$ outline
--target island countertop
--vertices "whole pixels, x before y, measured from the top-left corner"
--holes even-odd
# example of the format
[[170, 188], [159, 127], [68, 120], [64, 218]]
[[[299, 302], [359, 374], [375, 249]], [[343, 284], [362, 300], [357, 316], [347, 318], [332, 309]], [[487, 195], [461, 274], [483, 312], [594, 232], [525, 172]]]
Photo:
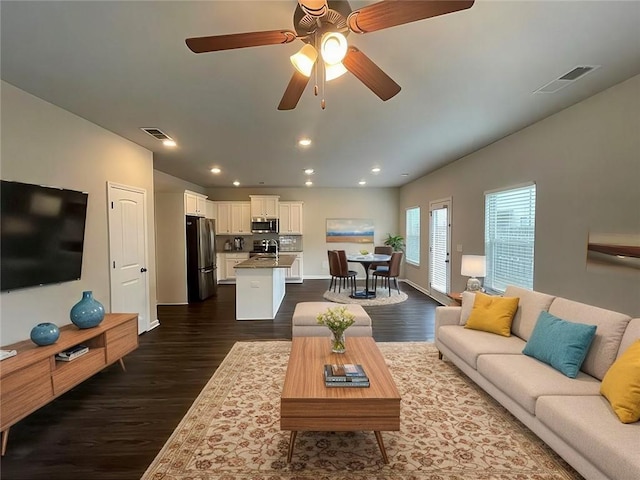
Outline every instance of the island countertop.
[[234, 268], [239, 269], [261, 269], [290, 268], [296, 259], [295, 255], [280, 254], [278, 257], [254, 256], [245, 261], [236, 264]]

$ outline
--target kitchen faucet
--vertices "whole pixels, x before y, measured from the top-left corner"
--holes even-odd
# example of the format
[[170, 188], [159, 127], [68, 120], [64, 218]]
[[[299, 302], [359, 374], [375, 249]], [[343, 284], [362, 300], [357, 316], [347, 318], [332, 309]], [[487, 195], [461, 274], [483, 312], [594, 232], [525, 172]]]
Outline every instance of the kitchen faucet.
[[274, 239], [270, 239], [268, 240], [267, 241], [267, 246], [271, 245], [272, 243], [275, 247], [275, 254], [276, 258], [277, 258], [279, 254], [278, 249], [278, 242]]

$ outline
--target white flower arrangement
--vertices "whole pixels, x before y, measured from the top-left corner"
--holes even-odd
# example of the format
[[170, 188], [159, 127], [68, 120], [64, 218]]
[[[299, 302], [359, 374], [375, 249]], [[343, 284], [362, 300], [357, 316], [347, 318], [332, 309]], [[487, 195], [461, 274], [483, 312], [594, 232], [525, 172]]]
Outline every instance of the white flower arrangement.
[[355, 323], [355, 315], [344, 306], [341, 307], [327, 308], [326, 312], [320, 313], [316, 318], [318, 324], [327, 326], [334, 335], [340, 336], [349, 327]]

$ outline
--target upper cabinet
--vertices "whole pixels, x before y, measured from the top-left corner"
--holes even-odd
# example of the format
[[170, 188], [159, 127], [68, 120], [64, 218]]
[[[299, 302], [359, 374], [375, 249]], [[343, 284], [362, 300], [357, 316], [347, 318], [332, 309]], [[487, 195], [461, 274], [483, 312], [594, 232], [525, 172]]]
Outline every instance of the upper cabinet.
[[211, 219], [216, 219], [217, 213], [217, 209], [216, 205], [213, 201], [207, 200], [206, 199], [205, 216], [206, 218]]
[[251, 209], [251, 217], [270, 218], [278, 218], [279, 214], [279, 196], [271, 195], [250, 195], [251, 203], [250, 201]]
[[184, 191], [184, 206], [185, 214], [189, 215], [205, 217], [206, 213], [206, 202], [207, 196], [195, 192], [189, 191]]
[[303, 202], [279, 202], [279, 234], [303, 234]]
[[247, 235], [251, 235], [251, 207], [249, 202], [215, 202], [217, 207], [215, 230], [217, 234], [221, 234], [234, 235], [238, 234]]

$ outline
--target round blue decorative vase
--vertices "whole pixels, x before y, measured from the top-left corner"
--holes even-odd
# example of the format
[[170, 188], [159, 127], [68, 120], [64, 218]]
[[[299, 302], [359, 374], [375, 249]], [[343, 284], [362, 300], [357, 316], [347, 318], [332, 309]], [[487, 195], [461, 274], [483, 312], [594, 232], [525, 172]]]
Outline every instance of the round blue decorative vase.
[[59, 328], [54, 323], [45, 322], [37, 325], [31, 330], [30, 335], [31, 340], [36, 344], [40, 346], [44, 346], [53, 344], [58, 340], [60, 333]]
[[73, 306], [70, 312], [70, 319], [80, 329], [92, 328], [100, 324], [104, 317], [105, 313], [103, 305], [98, 301], [93, 298], [92, 291], [84, 291], [81, 300]]

